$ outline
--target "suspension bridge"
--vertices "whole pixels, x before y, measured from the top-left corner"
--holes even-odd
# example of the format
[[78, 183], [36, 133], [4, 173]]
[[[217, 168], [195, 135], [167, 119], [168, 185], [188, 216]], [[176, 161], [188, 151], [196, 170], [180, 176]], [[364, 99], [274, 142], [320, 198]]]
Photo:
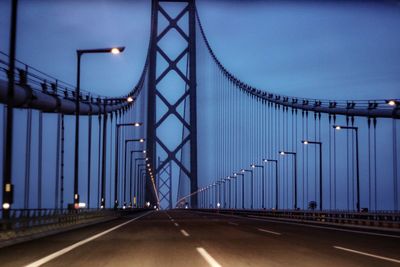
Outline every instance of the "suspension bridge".
[[[0, 259], [5, 266], [156, 266], [393, 266], [399, 265], [400, 229], [399, 137], [400, 99], [392, 98], [361, 100], [314, 99], [279, 94], [279, 89], [256, 88], [233, 74], [213, 50], [194, 0], [169, 1], [155, 0], [151, 2], [151, 30], [146, 60], [139, 80], [129, 93], [118, 97], [101, 96], [80, 88], [81, 61], [95, 53], [123, 54], [125, 47], [77, 50], [77, 81], [75, 85], [62, 81], [16, 59], [18, 3], [13, 0], [11, 10], [9, 53], [0, 52], [0, 71], [1, 135], [3, 139], [2, 164]], [[172, 33], [182, 41], [181, 51], [170, 51], [165, 44]], [[170, 12], [168, 5], [178, 6], [179, 12]]]

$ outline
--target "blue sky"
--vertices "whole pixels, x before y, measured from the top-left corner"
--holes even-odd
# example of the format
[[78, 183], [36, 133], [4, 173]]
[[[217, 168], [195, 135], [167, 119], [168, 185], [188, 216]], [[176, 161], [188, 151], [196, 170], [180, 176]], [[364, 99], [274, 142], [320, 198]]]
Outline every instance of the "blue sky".
[[[197, 3], [199, 13], [212, 46], [220, 59], [226, 67], [243, 80], [257, 87], [279, 93], [290, 95], [342, 99], [350, 98], [367, 99], [387, 97], [399, 97], [400, 73], [400, 37], [398, 33], [400, 26], [400, 6], [395, 3], [384, 4], [369, 2], [259, 1], [199, 1]], [[20, 0], [18, 43], [18, 58], [54, 76], [71, 83], [75, 84], [75, 49], [121, 45], [128, 47], [122, 56], [114, 57], [106, 55], [90, 56], [84, 59], [82, 87], [100, 94], [114, 96], [126, 93], [137, 81], [144, 62], [149, 36], [150, 1], [112, 1], [102, 0], [78, 1]], [[0, 0], [0, 50], [8, 52], [8, 0]]]

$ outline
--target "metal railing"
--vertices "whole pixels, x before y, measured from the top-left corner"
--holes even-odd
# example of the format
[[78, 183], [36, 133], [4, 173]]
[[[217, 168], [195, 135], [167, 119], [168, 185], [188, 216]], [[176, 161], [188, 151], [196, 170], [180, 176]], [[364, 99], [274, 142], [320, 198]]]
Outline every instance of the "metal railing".
[[308, 222], [354, 226], [361, 226], [383, 228], [388, 228], [400, 230], [400, 213], [392, 212], [379, 212], [375, 213], [353, 212], [329, 211], [330, 212], [320, 211], [296, 211], [274, 210], [244, 210], [222, 209], [196, 209], [197, 211], [201, 211], [225, 214], [237, 215], [249, 217], [256, 217], [271, 218], [279, 220], [291, 220], [304, 222]]

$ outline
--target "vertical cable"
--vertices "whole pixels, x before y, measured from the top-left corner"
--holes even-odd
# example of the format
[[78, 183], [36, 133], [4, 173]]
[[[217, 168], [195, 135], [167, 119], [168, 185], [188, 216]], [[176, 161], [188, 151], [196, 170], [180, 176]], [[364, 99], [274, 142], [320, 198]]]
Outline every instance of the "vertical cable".
[[369, 210], [372, 210], [371, 203], [372, 199], [371, 198], [372, 193], [371, 192], [371, 118], [369, 117], [367, 118], [368, 132], [368, 171], [368, 206]]
[[39, 120], [38, 125], [38, 174], [38, 180], [37, 193], [38, 209], [42, 209], [42, 159], [43, 153], [42, 149], [43, 135], [43, 114], [40, 110], [38, 120]]
[[[317, 201], [317, 146], [315, 145], [313, 146], [314, 150], [314, 199], [312, 200]], [[318, 113], [314, 112], [314, 140], [317, 141], [317, 114]]]
[[55, 172], [56, 176], [55, 191], [55, 203], [54, 208], [57, 209], [58, 209], [59, 201], [59, 192], [60, 172], [60, 137], [61, 133], [60, 129], [61, 125], [61, 115], [59, 114], [57, 114], [57, 121], [56, 140], [56, 155]]
[[[302, 151], [302, 192], [303, 202], [303, 206], [306, 207], [305, 187], [305, 151], [304, 146], [301, 147]], [[304, 115], [305, 113], [303, 109], [302, 112], [302, 140], [305, 140], [305, 126]]]
[[331, 121], [332, 117], [330, 113], [328, 119], [329, 124], [328, 128], [329, 132], [329, 202], [330, 200], [329, 207], [331, 211], [332, 209], [332, 170], [332, 126]]
[[[337, 184], [336, 177], [336, 171], [337, 173], [336, 164], [336, 131], [333, 131], [334, 135], [333, 140], [333, 165], [334, 169], [333, 176], [333, 191], [334, 209], [336, 209], [337, 196], [336, 195], [336, 182]], [[333, 117], [333, 123], [336, 124], [336, 114], [334, 114]]]
[[87, 162], [88, 166], [87, 174], [88, 178], [87, 183], [87, 207], [89, 210], [90, 206], [90, 202], [91, 180], [91, 155], [92, 137], [92, 117], [89, 113], [88, 118], [88, 164]]
[[[350, 208], [349, 201], [350, 195], [350, 191], [349, 186], [350, 188], [349, 168], [349, 132], [347, 129], [346, 134], [346, 175], [347, 179], [346, 183], [347, 193], [347, 209], [349, 212]], [[349, 119], [347, 115], [346, 117], [346, 127], [350, 126], [349, 125]]]
[[[355, 145], [354, 138], [354, 134], [352, 130], [351, 139], [351, 149], [352, 167], [351, 171], [352, 175], [352, 200], [353, 202], [351, 203], [356, 203], [355, 198], [355, 193], [354, 191], [356, 190], [355, 185], [355, 151], [354, 147]], [[354, 126], [354, 116], [352, 116], [351, 119], [351, 124], [353, 128]], [[361, 203], [359, 203], [358, 204], [361, 208]], [[357, 209], [357, 208], [358, 207], [354, 208]]]
[[64, 118], [64, 114], [61, 114], [61, 152], [60, 150], [61, 154], [60, 175], [60, 208], [63, 209], [64, 207], [64, 158], [65, 154], [64, 150], [65, 146], [65, 129]]
[[376, 147], [377, 149], [376, 142], [377, 144], [376, 135], [376, 128], [377, 122], [376, 118], [373, 119], [374, 131], [374, 168], [374, 197], [375, 203], [374, 207], [376, 212], [378, 210], [377, 203], [377, 154]]
[[98, 180], [97, 183], [97, 206], [99, 209], [100, 205], [101, 201], [100, 202], [101, 184], [101, 167], [100, 169], [101, 163], [101, 129], [101, 113], [99, 113], [98, 118], [98, 148], [97, 152], [98, 152], [97, 171]]
[[29, 209], [29, 202], [30, 194], [29, 196], [30, 190], [30, 173], [31, 159], [30, 161], [31, 155], [31, 148], [32, 128], [32, 110], [28, 108], [27, 113], [27, 128], [26, 139], [25, 170], [25, 183], [24, 188], [25, 192], [24, 197], [24, 209]]
[[393, 145], [392, 143], [393, 151], [393, 182], [394, 202], [394, 210], [397, 211], [398, 211], [398, 195], [397, 166], [398, 162], [397, 161], [397, 155], [398, 157], [397, 150], [397, 121], [396, 119], [392, 119], [392, 131]]

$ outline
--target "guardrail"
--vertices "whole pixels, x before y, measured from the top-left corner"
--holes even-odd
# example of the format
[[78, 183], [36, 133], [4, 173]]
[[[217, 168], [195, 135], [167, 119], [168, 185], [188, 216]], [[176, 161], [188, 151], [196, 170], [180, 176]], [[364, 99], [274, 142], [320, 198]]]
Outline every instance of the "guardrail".
[[359, 212], [361, 213], [353, 212], [340, 212], [308, 211], [300, 211], [262, 210], [243, 210], [221, 209], [194, 209], [197, 211], [201, 211], [245, 216], [250, 217], [254, 216], [259, 217], [265, 217], [284, 220], [292, 220], [304, 222], [308, 222], [332, 224], [351, 226], [359, 226], [379, 228], [389, 228], [395, 230], [400, 230], [400, 213], [388, 212], [370, 213]]
[[[59, 227], [95, 221], [100, 219], [109, 218], [116, 218], [135, 212], [140, 212], [148, 209], [136, 208], [138, 209], [113, 210], [111, 209], [83, 209], [79, 210], [57, 209], [16, 209], [10, 210], [10, 218], [5, 220], [5, 219], [0, 220], [0, 234], [6, 232], [14, 232], [16, 233], [22, 231], [31, 230], [35, 228], [49, 228], [53, 229]], [[0, 210], [1, 215], [2, 210]]]

